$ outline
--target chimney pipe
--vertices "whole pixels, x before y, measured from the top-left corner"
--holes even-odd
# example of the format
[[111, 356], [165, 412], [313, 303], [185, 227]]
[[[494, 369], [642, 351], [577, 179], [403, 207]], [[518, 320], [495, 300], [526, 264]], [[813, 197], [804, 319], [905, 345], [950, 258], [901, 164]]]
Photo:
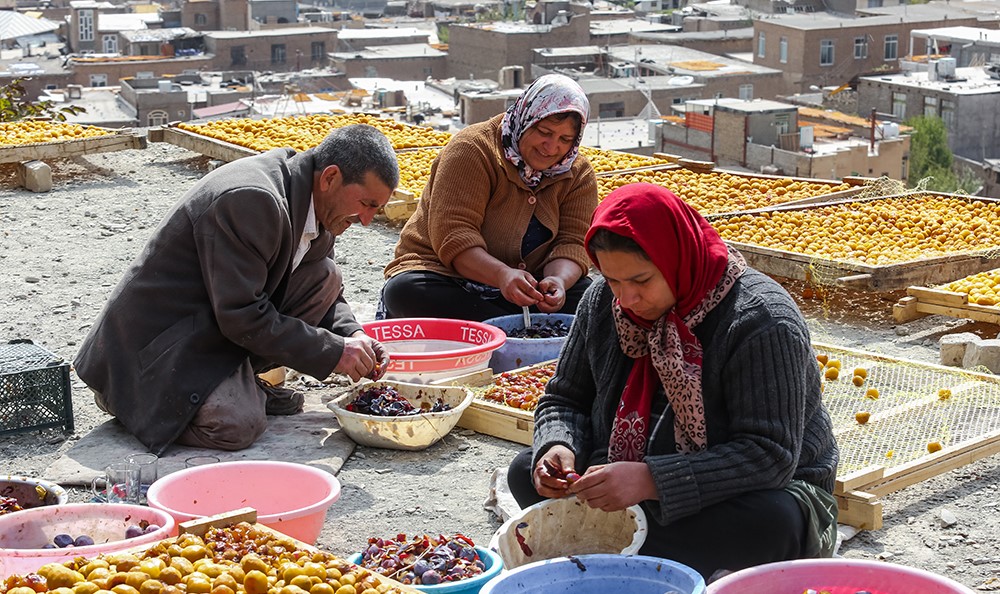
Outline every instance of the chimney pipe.
[[872, 108], [870, 117], [871, 121], [870, 126], [870, 152], [874, 152], [876, 139], [875, 137], [876, 131], [876, 120], [877, 110], [876, 108]]

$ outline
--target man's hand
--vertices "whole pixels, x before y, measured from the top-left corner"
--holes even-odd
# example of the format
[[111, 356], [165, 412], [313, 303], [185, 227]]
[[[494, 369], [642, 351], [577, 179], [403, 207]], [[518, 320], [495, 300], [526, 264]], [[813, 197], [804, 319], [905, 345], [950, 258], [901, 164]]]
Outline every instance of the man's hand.
[[[383, 346], [360, 330], [350, 337], [346, 338], [343, 353], [335, 369], [336, 372], [347, 375], [355, 382], [371, 374], [376, 367], [376, 363], [386, 356]], [[376, 354], [376, 344], [379, 349], [379, 354]]]
[[569, 486], [568, 492], [576, 495], [592, 508], [598, 508], [608, 512], [621, 510], [645, 500], [657, 499], [658, 495], [654, 481], [647, 465], [642, 462], [616, 462], [608, 464], [590, 467], [583, 476]]
[[547, 276], [538, 282], [538, 289], [543, 295], [543, 299], [537, 303], [537, 308], [543, 313], [554, 313], [560, 311], [566, 303], [566, 294], [564, 282], [562, 278], [555, 276]]
[[375, 367], [366, 377], [374, 381], [382, 379], [386, 373], [390, 362], [390, 356], [388, 351], [383, 344], [373, 339], [372, 344], [376, 359]]
[[568, 490], [570, 483], [564, 476], [575, 472], [575, 454], [567, 447], [560, 445], [555, 445], [546, 452], [538, 461], [532, 472], [533, 483], [539, 495], [549, 498], [561, 498], [566, 496], [570, 493]]
[[531, 274], [526, 271], [514, 268], [506, 268], [501, 274], [499, 287], [503, 296], [506, 300], [519, 306], [530, 306], [540, 302], [544, 296], [538, 289], [539, 282]]

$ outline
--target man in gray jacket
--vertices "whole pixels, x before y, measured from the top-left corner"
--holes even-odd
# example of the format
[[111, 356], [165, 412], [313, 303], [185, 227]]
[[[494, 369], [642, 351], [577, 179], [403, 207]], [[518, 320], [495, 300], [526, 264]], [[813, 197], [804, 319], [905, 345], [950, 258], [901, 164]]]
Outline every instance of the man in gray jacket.
[[342, 276], [333, 259], [335, 237], [356, 221], [366, 226], [389, 198], [399, 179], [397, 160], [387, 137], [371, 126], [355, 125], [333, 130], [319, 146], [301, 153], [282, 148], [232, 162], [206, 175], [173, 207], [113, 292], [82, 345], [74, 363], [78, 376], [93, 389], [98, 406], [112, 414], [153, 453], [162, 454], [172, 443], [229, 450], [246, 449], [266, 430], [266, 414], [292, 414], [301, 410], [301, 394], [278, 393], [257, 382], [256, 373], [283, 365], [322, 379], [336, 371], [357, 379], [381, 376], [389, 357], [382, 345], [364, 333], [343, 296]]

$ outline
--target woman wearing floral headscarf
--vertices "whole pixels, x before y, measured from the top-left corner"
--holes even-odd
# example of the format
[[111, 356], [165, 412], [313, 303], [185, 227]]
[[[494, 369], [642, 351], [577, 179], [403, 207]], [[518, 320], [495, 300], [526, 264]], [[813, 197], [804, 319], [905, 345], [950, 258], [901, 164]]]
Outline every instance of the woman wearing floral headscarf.
[[511, 490], [522, 507], [547, 498], [575, 495], [592, 507], [612, 511], [640, 503], [649, 519], [649, 532], [641, 553], [686, 563], [708, 578], [721, 569], [731, 571], [762, 563], [804, 557], [831, 556], [836, 534], [836, 506], [832, 493], [838, 454], [829, 416], [821, 404], [818, 368], [804, 319], [789, 295], [772, 279], [748, 267], [739, 252], [728, 247], [704, 218], [666, 189], [652, 184], [630, 184], [611, 193], [597, 209], [586, 237], [587, 252], [604, 276], [583, 297], [556, 372], [535, 412], [534, 448], [515, 457], [508, 474]]
[[588, 162], [578, 152], [590, 106], [579, 84], [562, 75], [546, 75], [534, 81], [505, 113], [457, 133], [435, 161], [417, 210], [402, 229], [393, 260], [385, 269], [387, 281], [382, 294], [382, 307], [385, 317], [433, 317], [481, 320], [520, 312], [524, 305], [545, 313], [561, 312], [572, 313], [590, 281], [586, 274], [590, 263], [582, 242], [597, 201], [596, 179]]

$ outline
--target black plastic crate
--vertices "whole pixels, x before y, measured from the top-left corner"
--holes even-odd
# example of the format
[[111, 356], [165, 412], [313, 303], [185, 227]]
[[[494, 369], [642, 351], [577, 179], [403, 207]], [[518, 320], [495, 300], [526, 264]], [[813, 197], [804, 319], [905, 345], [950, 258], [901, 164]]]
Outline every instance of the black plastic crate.
[[67, 433], [74, 430], [69, 364], [51, 353], [27, 340], [17, 340], [0, 345], [0, 435], [45, 428], [62, 427]]

